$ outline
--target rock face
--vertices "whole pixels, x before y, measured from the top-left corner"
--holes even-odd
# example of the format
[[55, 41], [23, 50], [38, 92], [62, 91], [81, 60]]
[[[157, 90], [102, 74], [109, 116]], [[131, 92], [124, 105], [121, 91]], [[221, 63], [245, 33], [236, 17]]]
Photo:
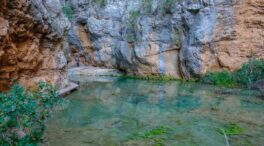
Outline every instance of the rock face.
[[[226, 70], [237, 70], [241, 64], [252, 58], [264, 58], [264, 0], [258, 0], [135, 0], [11, 0], [0, 0], [0, 84], [3, 88], [10, 84], [11, 80], [17, 80], [23, 83], [31, 84], [35, 81], [42, 79], [55, 83], [60, 87], [64, 86], [67, 82], [65, 70], [65, 66], [72, 67], [82, 65], [90, 65], [98, 67], [116, 68], [129, 74], [140, 75], [167, 75], [175, 77], [188, 79], [200, 76], [209, 71]], [[74, 16], [71, 25], [65, 14], [69, 17]]]
[[238, 69], [242, 63], [253, 57], [258, 58], [264, 58], [264, 46], [263, 42], [264, 34], [264, 1], [260, 0], [241, 0], [237, 1], [229, 0], [176, 0], [167, 1], [153, 0], [103, 0], [99, 1], [93, 0], [72, 0], [71, 4], [74, 11], [74, 24], [68, 36], [71, 46], [69, 58], [72, 66], [79, 64], [90, 64], [96, 66], [103, 66], [111, 68], [117, 68], [131, 74], [142, 75], [170, 75], [178, 78], [183, 77], [188, 79], [192, 77], [198, 77], [209, 71], [224, 70], [222, 69], [233, 70]]
[[63, 14], [61, 10], [61, 4], [59, 0], [44, 0], [46, 1], [38, 0], [1, 0], [0, 3], [0, 90], [5, 90], [10, 84], [12, 80], [17, 81], [30, 86], [34, 84], [35, 81], [44, 80], [54, 83], [59, 87], [63, 87], [67, 82], [65, 71], [65, 66], [68, 64], [63, 51], [67, 46], [65, 40], [70, 24], [67, 18]]

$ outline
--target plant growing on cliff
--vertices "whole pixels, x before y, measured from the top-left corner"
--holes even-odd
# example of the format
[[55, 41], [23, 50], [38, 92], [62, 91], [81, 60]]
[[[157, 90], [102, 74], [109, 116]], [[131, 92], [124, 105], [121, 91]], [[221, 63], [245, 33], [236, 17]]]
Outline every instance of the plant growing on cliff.
[[236, 73], [236, 78], [235, 78], [238, 83], [244, 85], [248, 87], [252, 84], [259, 80], [264, 79], [264, 60], [258, 60], [254, 59], [252, 60], [251, 60], [247, 63], [243, 64], [241, 69], [239, 69]]
[[103, 7], [107, 5], [107, 0], [93, 0], [98, 6]]
[[131, 11], [129, 17], [128, 23], [128, 27], [130, 31], [126, 34], [126, 39], [130, 42], [134, 42], [138, 41], [137, 34], [137, 33], [139, 30], [138, 24], [138, 20], [140, 16], [140, 11], [136, 10], [135, 11]]
[[210, 72], [205, 75], [202, 80], [202, 82], [216, 85], [220, 86], [231, 87], [235, 86], [236, 84], [236, 83], [234, 79], [234, 75], [232, 73], [225, 71], [221, 72]]
[[63, 5], [62, 10], [65, 15], [66, 15], [69, 20], [72, 20], [73, 18], [73, 11], [71, 5], [71, 3], [69, 2], [67, 2]]
[[143, 12], [144, 10], [147, 14], [151, 14], [152, 12], [152, 0], [142, 0], [142, 4]]
[[173, 9], [176, 2], [176, 0], [163, 0], [162, 3], [161, 11], [164, 13], [171, 13], [172, 8]]
[[235, 72], [221, 71], [223, 72], [214, 72], [208, 73], [200, 80], [203, 82], [212, 84], [217, 85], [229, 87], [234, 87], [232, 86], [238, 85], [242, 86], [249, 87], [257, 81], [260, 80], [264, 79], [264, 60], [253, 59], [248, 62], [244, 64], [243, 64], [241, 68]]
[[22, 86], [15, 84], [8, 93], [0, 93], [0, 128], [0, 145], [36, 145], [43, 141], [43, 136], [45, 128], [45, 121], [50, 117], [51, 111], [55, 105], [56, 106], [62, 100], [59, 96], [53, 85], [47, 84], [44, 82], [39, 82], [36, 89], [33, 91], [29, 91], [25, 90]]

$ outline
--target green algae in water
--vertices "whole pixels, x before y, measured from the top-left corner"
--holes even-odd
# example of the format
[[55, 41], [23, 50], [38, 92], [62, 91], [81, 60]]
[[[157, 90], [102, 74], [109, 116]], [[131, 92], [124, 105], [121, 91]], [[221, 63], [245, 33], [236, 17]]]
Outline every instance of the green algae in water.
[[169, 127], [165, 126], [160, 126], [158, 127], [157, 127], [145, 132], [140, 132], [132, 135], [134, 136], [130, 137], [133, 139], [142, 138], [148, 139], [149, 138], [154, 138], [152, 137], [163, 135], [168, 134], [168, 132], [170, 129]]
[[[135, 145], [144, 146], [211, 146], [221, 146], [226, 145], [225, 137], [219, 131], [220, 127], [224, 130], [226, 134], [229, 133], [228, 138], [231, 146], [238, 146], [246, 144], [253, 146], [262, 146], [264, 139], [264, 118], [264, 101], [253, 94], [230, 94], [230, 89], [221, 89], [217, 87], [195, 83], [167, 82], [147, 81], [143, 80], [125, 79], [117, 79], [112, 82], [104, 82], [83, 83], [80, 89], [67, 97], [70, 101], [68, 109], [55, 113], [55, 116], [48, 122], [46, 135], [47, 139], [47, 145], [56, 146], [70, 146], [74, 145], [83, 146], [112, 146], [116, 145], [129, 146]], [[235, 123], [238, 125], [229, 127], [230, 123]], [[219, 90], [223, 90], [223, 92], [218, 92]]]
[[228, 125], [224, 126], [226, 127], [220, 128], [218, 129], [219, 133], [223, 134], [224, 136], [224, 134], [229, 135], [235, 135], [244, 134], [242, 133], [246, 130], [245, 129], [241, 127], [237, 124], [230, 124]]

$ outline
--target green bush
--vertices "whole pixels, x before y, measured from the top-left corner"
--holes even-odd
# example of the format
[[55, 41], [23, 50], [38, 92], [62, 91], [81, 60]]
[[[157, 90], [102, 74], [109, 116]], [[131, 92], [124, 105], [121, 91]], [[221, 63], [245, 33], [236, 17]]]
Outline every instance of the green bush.
[[208, 73], [203, 77], [202, 82], [216, 85], [228, 87], [232, 87], [236, 85], [236, 82], [235, 82], [233, 74], [229, 72], [225, 71], [221, 72]]
[[229, 87], [234, 87], [232, 86], [238, 85], [248, 87], [253, 84], [257, 81], [263, 79], [264, 79], [264, 60], [258, 60], [254, 59], [252, 60], [251, 60], [247, 63], [243, 64], [241, 68], [238, 71], [234, 72], [229, 72], [225, 71], [221, 72], [207, 73], [201, 80], [202, 82], [217, 85]]
[[252, 84], [259, 80], [264, 79], [264, 60], [259, 60], [253, 59], [255, 60], [251, 60], [247, 63], [243, 64], [241, 69], [240, 69], [235, 73], [236, 75], [236, 81], [240, 84], [248, 87]]
[[107, 0], [94, 0], [94, 1], [98, 6], [102, 7], [106, 6], [107, 2]]
[[62, 8], [62, 12], [67, 16], [69, 20], [72, 20], [73, 18], [73, 11], [71, 5], [71, 3], [70, 2], [66, 2], [63, 6]]
[[139, 30], [138, 24], [138, 20], [140, 16], [140, 11], [134, 10], [136, 11], [131, 11], [130, 14], [129, 18], [128, 27], [131, 31], [130, 33], [126, 34], [126, 37], [127, 41], [131, 42], [135, 42], [139, 41], [139, 38], [137, 37], [137, 33]]
[[0, 128], [0, 146], [17, 145], [36, 145], [43, 141], [43, 136], [45, 128], [45, 122], [50, 116], [52, 108], [62, 101], [57, 92], [53, 86], [44, 82], [38, 82], [36, 90], [32, 91], [27, 91], [21, 86], [16, 84], [11, 88], [9, 92], [5, 93], [0, 93]]
[[171, 13], [171, 11], [175, 5], [176, 1], [177, 0], [163, 0], [162, 8], [162, 12], [165, 13]]
[[146, 14], [151, 14], [152, 12], [152, 0], [142, 0], [142, 8], [145, 13], [146, 11]]

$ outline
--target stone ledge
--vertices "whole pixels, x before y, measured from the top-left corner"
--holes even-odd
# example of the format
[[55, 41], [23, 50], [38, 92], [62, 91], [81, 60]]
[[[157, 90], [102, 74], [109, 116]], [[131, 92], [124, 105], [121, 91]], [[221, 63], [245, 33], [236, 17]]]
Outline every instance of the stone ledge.
[[78, 89], [79, 85], [75, 84], [77, 83], [69, 82], [69, 84], [64, 88], [60, 90], [59, 89], [59, 94], [60, 96], [64, 96], [72, 92], [73, 91]]

